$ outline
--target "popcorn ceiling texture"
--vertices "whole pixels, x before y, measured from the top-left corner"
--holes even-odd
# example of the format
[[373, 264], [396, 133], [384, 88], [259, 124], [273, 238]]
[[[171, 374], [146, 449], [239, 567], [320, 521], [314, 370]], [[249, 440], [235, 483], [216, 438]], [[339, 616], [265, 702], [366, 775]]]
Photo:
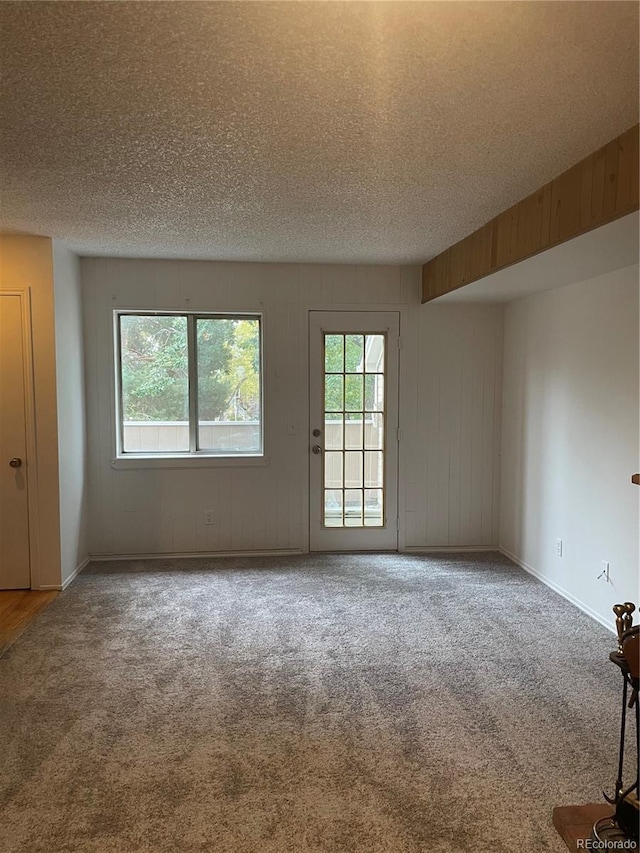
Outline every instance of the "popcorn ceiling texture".
[[425, 261], [638, 121], [638, 2], [399, 2], [395, 3], [291, 2], [0, 2], [2, 95], [0, 140], [1, 228], [54, 236], [82, 254], [211, 258], [224, 260], [411, 263]]

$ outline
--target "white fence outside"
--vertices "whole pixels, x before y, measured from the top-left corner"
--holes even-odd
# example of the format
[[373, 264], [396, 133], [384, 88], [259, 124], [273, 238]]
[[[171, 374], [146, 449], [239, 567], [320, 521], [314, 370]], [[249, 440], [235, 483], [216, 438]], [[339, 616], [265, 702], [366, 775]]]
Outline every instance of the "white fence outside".
[[[123, 431], [124, 451], [129, 453], [162, 452], [183, 452], [189, 449], [189, 430], [187, 421], [165, 422], [151, 422], [125, 421]], [[232, 422], [201, 422], [199, 440], [201, 448], [223, 452], [257, 452], [260, 447], [260, 423], [256, 421]], [[374, 416], [372, 421], [337, 421], [326, 421], [324, 446], [326, 450], [356, 450], [364, 447], [371, 450], [383, 447], [382, 416]], [[351, 487], [357, 483], [356, 462], [349, 453], [343, 457], [344, 464], [337, 456], [330, 456], [327, 461], [326, 486], [330, 488]], [[366, 481], [372, 485], [382, 485], [382, 453], [367, 453], [365, 464]]]
[[[187, 422], [142, 422], [124, 421], [123, 444], [125, 452], [182, 452], [189, 449], [189, 430]], [[260, 447], [260, 425], [259, 421], [221, 422], [200, 422], [199, 447], [224, 452], [257, 452]]]

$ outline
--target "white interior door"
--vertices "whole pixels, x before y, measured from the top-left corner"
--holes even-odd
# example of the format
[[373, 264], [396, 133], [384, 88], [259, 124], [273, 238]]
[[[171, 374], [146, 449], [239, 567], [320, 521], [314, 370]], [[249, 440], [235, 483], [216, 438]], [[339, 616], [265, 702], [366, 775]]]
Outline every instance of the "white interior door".
[[398, 370], [399, 314], [395, 312], [327, 312], [311, 311], [310, 316], [310, 424], [309, 447], [310, 471], [310, 549], [322, 551], [397, 550], [398, 485], [397, 480], [398, 446]]
[[18, 294], [0, 294], [0, 589], [13, 589], [30, 588], [30, 561], [26, 456], [25, 335], [23, 319], [23, 297]]

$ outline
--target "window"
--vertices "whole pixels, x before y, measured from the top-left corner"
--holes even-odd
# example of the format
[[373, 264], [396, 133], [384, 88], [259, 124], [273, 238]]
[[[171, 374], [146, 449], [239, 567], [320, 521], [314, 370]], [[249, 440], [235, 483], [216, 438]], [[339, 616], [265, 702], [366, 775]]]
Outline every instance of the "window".
[[324, 409], [325, 413], [324, 494], [324, 527], [383, 527], [385, 523], [383, 500], [384, 491], [385, 355], [385, 334], [346, 334], [324, 333]]
[[149, 312], [115, 312], [118, 413], [118, 457], [129, 454], [151, 456], [259, 456], [263, 455], [261, 356], [261, 318], [257, 315], [235, 315]]

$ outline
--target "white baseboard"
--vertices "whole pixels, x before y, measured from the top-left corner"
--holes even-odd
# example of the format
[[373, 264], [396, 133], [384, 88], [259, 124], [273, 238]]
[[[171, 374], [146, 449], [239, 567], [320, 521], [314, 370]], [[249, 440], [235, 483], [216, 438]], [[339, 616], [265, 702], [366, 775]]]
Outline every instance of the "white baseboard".
[[555, 592], [567, 600], [587, 615], [596, 621], [612, 633], [616, 634], [615, 627], [609, 623], [600, 615], [579, 599], [556, 583], [550, 580], [533, 567], [502, 546], [499, 546], [498, 551], [525, 571], [533, 576]]
[[88, 565], [91, 560], [91, 556], [87, 556], [77, 567], [73, 573], [67, 578], [63, 581], [62, 586], [63, 590], [67, 588], [73, 581], [82, 570]]
[[69, 577], [64, 580], [61, 584], [44, 584], [39, 586], [37, 590], [44, 591], [61, 591], [66, 590], [81, 571], [88, 565], [92, 558], [88, 556], [79, 564]]
[[415, 554], [424, 553], [462, 553], [485, 552], [498, 552], [500, 548], [496, 545], [480, 545], [478, 546], [409, 546], [399, 549], [399, 553]]
[[203, 552], [144, 553], [122, 554], [94, 554], [90, 555], [89, 561], [101, 562], [112, 561], [152, 560], [168, 560], [188, 558], [193, 559], [227, 558], [232, 557], [259, 556], [291, 556], [305, 553], [300, 549], [276, 549], [272, 550], [250, 550]]
[[[289, 556], [301, 555], [309, 552], [302, 549], [267, 549], [263, 550], [240, 550], [234, 551], [149, 553], [111, 554], [91, 554], [88, 560], [97, 562], [143, 560], [152, 559], [163, 560], [188, 558], [192, 559], [209, 558]], [[442, 553], [498, 552], [500, 548], [496, 545], [480, 545], [478, 546], [411, 546], [399, 549], [397, 553], [417, 554]], [[349, 552], [344, 553], [369, 553], [367, 552]], [[341, 553], [339, 552], [325, 552], [329, 553]]]

